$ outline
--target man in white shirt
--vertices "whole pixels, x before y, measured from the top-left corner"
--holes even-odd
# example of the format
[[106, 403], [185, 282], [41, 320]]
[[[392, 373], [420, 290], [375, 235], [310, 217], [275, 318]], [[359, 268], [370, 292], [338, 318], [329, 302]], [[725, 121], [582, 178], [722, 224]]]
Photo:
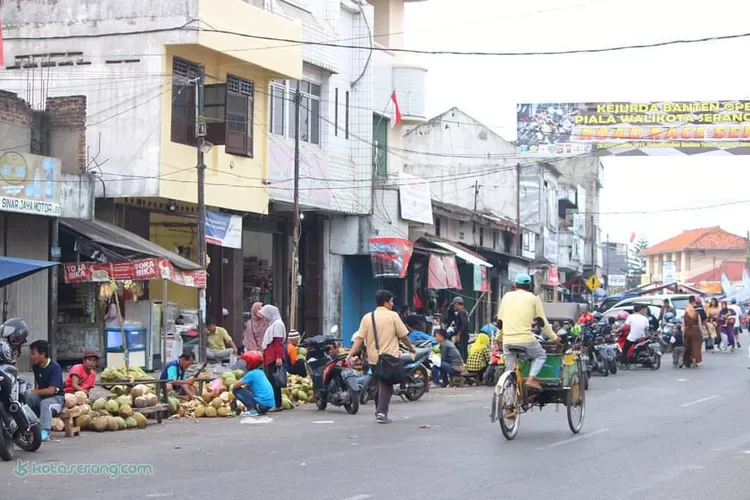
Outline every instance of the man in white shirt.
[[624, 343], [623, 350], [623, 363], [628, 366], [629, 360], [628, 353], [631, 347], [643, 338], [646, 337], [649, 327], [649, 320], [643, 312], [647, 306], [642, 304], [636, 304], [634, 307], [633, 314], [629, 315], [624, 324], [630, 327], [630, 331]]
[[739, 335], [742, 330], [742, 323], [741, 321], [742, 311], [740, 307], [737, 303], [737, 299], [732, 297], [731, 302], [728, 306], [729, 309], [735, 312], [736, 317], [735, 328], [735, 341], [738, 348], [741, 347], [739, 340]]

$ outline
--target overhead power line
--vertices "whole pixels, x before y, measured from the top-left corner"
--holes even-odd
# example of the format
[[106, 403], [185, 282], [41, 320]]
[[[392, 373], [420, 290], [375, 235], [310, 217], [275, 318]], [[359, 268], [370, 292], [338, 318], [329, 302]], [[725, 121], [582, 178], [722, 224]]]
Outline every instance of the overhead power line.
[[29, 36], [15, 37], [6, 37], [4, 41], [33, 41], [79, 39], [92, 39], [123, 36], [129, 36], [179, 31], [191, 31], [223, 34], [236, 36], [242, 38], [285, 43], [296, 45], [308, 45], [356, 50], [378, 51], [427, 55], [487, 56], [502, 57], [547, 56], [601, 53], [654, 48], [741, 39], [750, 37], [750, 32], [695, 38], [689, 38], [639, 44], [563, 50], [533, 51], [524, 52], [518, 51], [467, 51], [390, 48], [375, 46], [366, 46], [333, 42], [296, 40], [288, 38], [249, 34], [228, 30], [199, 28], [189, 26], [197, 20], [192, 20], [182, 25], [169, 28], [163, 28], [122, 32], [108, 32], [38, 37]]

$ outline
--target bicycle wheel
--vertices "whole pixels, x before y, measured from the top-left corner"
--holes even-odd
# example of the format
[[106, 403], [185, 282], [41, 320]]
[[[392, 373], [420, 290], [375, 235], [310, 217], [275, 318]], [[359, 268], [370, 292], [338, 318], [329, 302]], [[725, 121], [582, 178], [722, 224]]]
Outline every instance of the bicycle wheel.
[[567, 391], [566, 400], [568, 424], [570, 429], [574, 434], [578, 434], [582, 429], [585, 417], [585, 391], [583, 387], [583, 383], [579, 374], [574, 374], [571, 378], [570, 387]]
[[499, 418], [501, 429], [504, 436], [507, 440], [512, 440], [516, 437], [520, 424], [521, 411], [517, 383], [515, 377], [508, 377], [505, 381], [502, 388], [502, 402], [501, 409], [502, 413]]

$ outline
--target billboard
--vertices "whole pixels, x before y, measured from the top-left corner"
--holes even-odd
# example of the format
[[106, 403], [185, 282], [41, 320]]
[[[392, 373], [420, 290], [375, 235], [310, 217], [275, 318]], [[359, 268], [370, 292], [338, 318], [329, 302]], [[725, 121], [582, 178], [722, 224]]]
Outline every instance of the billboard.
[[644, 103], [615, 102], [611, 103], [527, 103], [517, 105], [517, 154], [523, 157], [570, 157], [583, 155], [606, 156], [684, 156], [700, 154], [725, 155], [750, 155], [750, 101], [667, 101]]

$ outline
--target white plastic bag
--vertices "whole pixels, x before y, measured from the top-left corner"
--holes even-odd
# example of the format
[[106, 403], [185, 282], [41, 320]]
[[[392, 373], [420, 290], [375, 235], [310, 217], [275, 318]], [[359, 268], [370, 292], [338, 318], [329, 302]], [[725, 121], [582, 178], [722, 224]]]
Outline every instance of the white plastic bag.
[[431, 353], [429, 357], [430, 360], [433, 365], [439, 368], [441, 365], [441, 360], [440, 356], [434, 353]]

